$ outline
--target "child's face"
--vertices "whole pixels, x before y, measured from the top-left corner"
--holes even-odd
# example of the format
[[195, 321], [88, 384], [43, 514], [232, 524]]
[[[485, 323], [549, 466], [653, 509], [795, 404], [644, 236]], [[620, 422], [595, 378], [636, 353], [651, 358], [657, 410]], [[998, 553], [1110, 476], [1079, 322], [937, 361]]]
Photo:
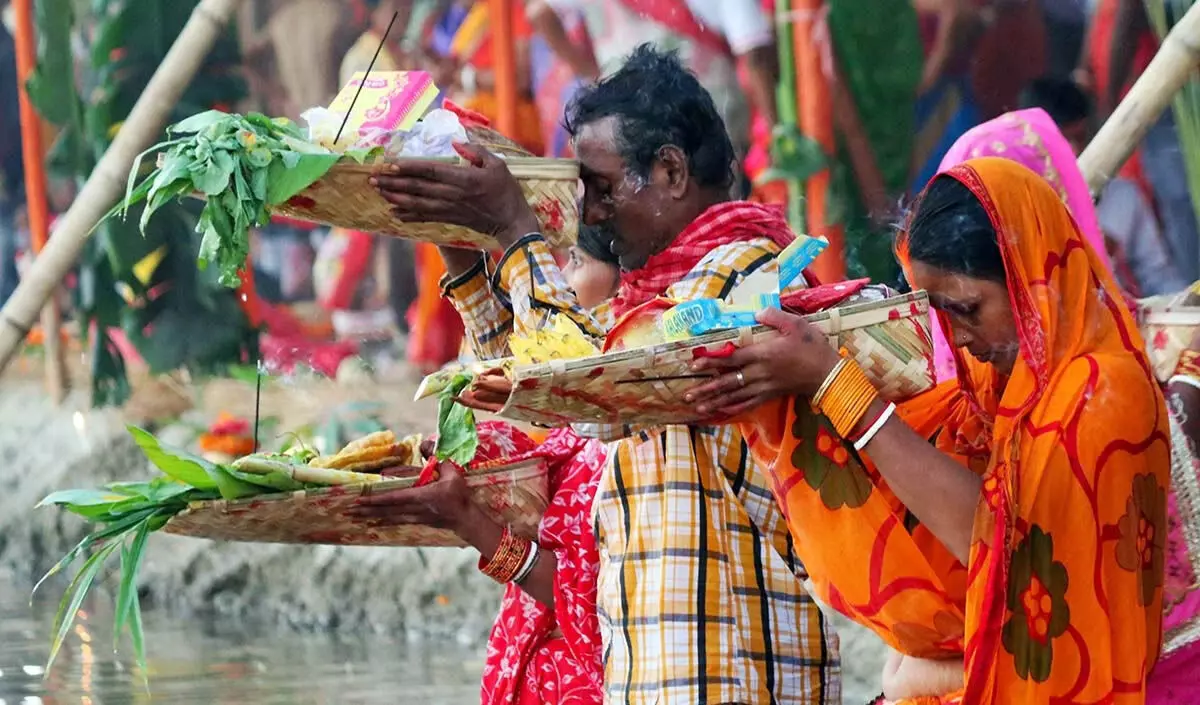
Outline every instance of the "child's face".
[[563, 271], [567, 283], [574, 291], [579, 304], [586, 309], [594, 308], [615, 295], [619, 281], [619, 267], [593, 258], [577, 247], [570, 247], [568, 261]]

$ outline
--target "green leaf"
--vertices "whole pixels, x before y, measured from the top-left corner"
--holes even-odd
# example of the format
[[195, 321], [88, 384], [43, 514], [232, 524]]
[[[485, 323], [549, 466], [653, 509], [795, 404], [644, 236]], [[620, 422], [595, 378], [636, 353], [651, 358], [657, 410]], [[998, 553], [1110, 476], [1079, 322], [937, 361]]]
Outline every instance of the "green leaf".
[[178, 181], [187, 180], [189, 189], [191, 186], [188, 159], [184, 154], [172, 150], [164, 158], [161, 166], [155, 174], [151, 188], [156, 191], [166, 188]]
[[235, 116], [216, 110], [210, 110], [205, 112], [194, 115], [167, 128], [167, 132], [179, 134], [196, 133], [226, 121], [231, 125], [234, 124]]
[[138, 527], [130, 544], [122, 549], [120, 571], [120, 582], [115, 611], [113, 635], [115, 652], [117, 649], [122, 631], [133, 610], [135, 602], [139, 599], [136, 586], [137, 576], [145, 549], [147, 538], [150, 532], [150, 523], [148, 519]]
[[273, 161], [273, 155], [270, 149], [262, 147], [255, 147], [246, 154], [246, 162], [256, 169], [264, 168]]
[[339, 156], [332, 154], [302, 154], [295, 162], [295, 167], [286, 167], [287, 157], [286, 151], [284, 159], [272, 162], [269, 167], [267, 202], [273, 206], [287, 201], [324, 176], [339, 160]]
[[126, 209], [131, 203], [131, 199], [134, 193], [134, 186], [137, 178], [140, 173], [141, 165], [144, 158], [151, 153], [179, 144], [182, 140], [172, 140], [157, 144], [137, 155], [130, 170], [127, 180], [127, 185], [125, 197]]
[[121, 546], [121, 542], [113, 541], [100, 549], [87, 560], [76, 575], [64, 596], [55, 619], [54, 634], [46, 667], [47, 675], [56, 658], [73, 623], [83, 601], [104, 561]]
[[153, 515], [158, 510], [152, 509], [147, 509], [122, 518], [107, 525], [102, 529], [93, 532], [84, 537], [78, 544], [61, 559], [36, 583], [32, 591], [34, 595], [45, 581], [70, 565], [83, 552], [98, 542], [119, 536], [135, 528], [138, 523]]
[[156, 477], [148, 482], [128, 482], [110, 483], [104, 487], [116, 493], [125, 493], [131, 496], [142, 497], [150, 501], [161, 503], [175, 498], [192, 491], [193, 487], [169, 477]]
[[195, 165], [191, 168], [192, 182], [199, 191], [210, 197], [217, 196], [223, 193], [229, 186], [233, 170], [232, 159], [221, 160], [216, 156], [225, 153], [217, 152], [211, 160], [206, 160], [203, 164]]
[[75, 70], [72, 53], [72, 28], [76, 18], [75, 8], [70, 0], [40, 0], [33, 4], [37, 23], [37, 65], [26, 86], [30, 99], [45, 118], [55, 125], [63, 127], [77, 120], [80, 107], [75, 87]]
[[242, 480], [234, 476], [228, 467], [217, 465], [211, 465], [208, 475], [214, 480], [223, 499], [230, 500], [246, 498], [264, 494], [261, 487]]
[[130, 618], [130, 633], [136, 662], [142, 675], [143, 684], [149, 692], [148, 672], [145, 647], [143, 625], [140, 607], [140, 600], [135, 594], [132, 604]]
[[181, 449], [162, 444], [150, 433], [130, 424], [127, 429], [150, 462], [165, 474], [178, 481], [199, 489], [219, 489], [217, 481], [211, 475], [211, 469], [215, 466], [210, 462]]
[[366, 163], [367, 161], [375, 159], [383, 155], [386, 151], [381, 147], [373, 147], [369, 148], [353, 148], [346, 151], [342, 156], [352, 160], [361, 165]]
[[265, 169], [256, 169], [251, 174], [251, 189], [254, 199], [259, 202], [267, 202], [269, 187], [268, 176], [268, 171]]
[[463, 467], [467, 467], [474, 458], [478, 445], [478, 438], [473, 410], [457, 403], [456, 397], [473, 382], [473, 375], [464, 373], [455, 376], [448, 387], [439, 394], [438, 429], [438, 436], [435, 454], [439, 460], [449, 460]]
[[105, 215], [93, 228], [93, 232], [101, 226], [105, 220], [119, 216], [124, 218], [129, 208], [145, 200], [152, 188], [152, 180], [147, 178], [135, 188], [128, 192], [126, 199], [113, 206]]
[[829, 160], [820, 144], [814, 140], [801, 134], [795, 125], [779, 125], [773, 130], [771, 151], [773, 168], [788, 177], [803, 181], [825, 169], [829, 164]]
[[34, 508], [40, 508], [53, 505], [73, 505], [82, 507], [111, 505], [129, 500], [129, 495], [117, 493], [109, 489], [74, 489], [55, 492], [42, 499]]
[[291, 492], [304, 489], [304, 485], [285, 473], [277, 471], [264, 474], [258, 474], [239, 471], [225, 466], [224, 470], [233, 478], [254, 486], [284, 492]]

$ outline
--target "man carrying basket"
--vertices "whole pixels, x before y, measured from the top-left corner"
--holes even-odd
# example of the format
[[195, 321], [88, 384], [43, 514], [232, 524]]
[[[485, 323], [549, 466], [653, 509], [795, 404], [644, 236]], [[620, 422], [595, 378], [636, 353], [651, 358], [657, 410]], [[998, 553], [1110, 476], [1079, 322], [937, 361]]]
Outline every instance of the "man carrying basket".
[[[603, 637], [606, 700], [634, 703], [840, 703], [840, 668], [836, 641], [818, 608], [802, 586], [807, 575], [793, 551], [785, 520], [771, 495], [765, 470], [750, 457], [746, 441], [733, 426], [671, 426], [633, 432], [613, 444], [596, 494], [595, 519], [600, 558], [598, 609]], [[728, 197], [734, 178], [734, 150], [711, 97], [673, 55], [642, 46], [614, 75], [581, 91], [568, 110], [567, 125], [581, 163], [584, 220], [606, 231], [622, 269], [619, 291], [611, 306], [615, 318], [658, 296], [684, 300], [725, 296], [735, 283], [772, 260], [794, 237], [779, 212]], [[443, 249], [449, 273], [446, 288], [483, 357], [500, 357], [507, 331], [534, 329], [560, 313], [598, 340], [608, 329], [578, 303], [563, 279], [533, 213], [503, 161], [471, 146], [460, 146], [466, 166], [419, 162], [391, 165], [374, 182], [402, 220], [452, 223], [495, 235], [506, 251], [495, 267], [483, 253]], [[512, 310], [484, 315], [471, 308], [488, 286]]]

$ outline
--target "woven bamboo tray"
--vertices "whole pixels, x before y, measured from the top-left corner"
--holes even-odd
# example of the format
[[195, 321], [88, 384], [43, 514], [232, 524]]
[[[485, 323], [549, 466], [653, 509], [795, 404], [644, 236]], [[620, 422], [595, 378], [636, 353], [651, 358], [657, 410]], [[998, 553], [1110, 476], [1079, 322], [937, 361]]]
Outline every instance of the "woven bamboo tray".
[[[352, 160], [337, 164], [319, 180], [285, 203], [272, 208], [272, 212], [284, 216], [365, 232], [376, 233], [452, 246], [479, 249], [495, 249], [500, 247], [493, 237], [459, 226], [441, 223], [409, 223], [395, 219], [390, 205], [367, 181], [380, 167], [376, 164], [358, 164]], [[568, 246], [576, 240], [579, 223], [578, 198], [579, 166], [574, 160], [511, 156], [506, 158], [509, 169], [516, 178], [542, 226], [542, 233], [552, 246]]]
[[[742, 345], [776, 335], [772, 329], [761, 327], [719, 332], [682, 341], [626, 350], [588, 358], [517, 367], [513, 371], [513, 391], [500, 415], [521, 421], [556, 426], [574, 423], [633, 424], [642, 427], [669, 424], [685, 424], [700, 421], [693, 404], [685, 403], [682, 396], [700, 381], [689, 369], [698, 348], [717, 350], [729, 344]], [[935, 383], [928, 323], [928, 297], [923, 291], [883, 300], [853, 304], [807, 316], [836, 346], [846, 348], [887, 399], [903, 399], [931, 388]]]
[[[458, 536], [449, 531], [425, 526], [372, 527], [346, 516], [345, 512], [359, 497], [412, 487], [418, 478], [409, 477], [384, 480], [373, 484], [332, 487], [229, 501], [221, 500], [196, 502], [170, 520], [163, 529], [169, 533], [207, 539], [250, 542], [382, 546], [465, 546]], [[535, 458], [512, 464], [467, 472], [467, 484], [472, 488], [473, 498], [489, 515], [521, 536], [535, 540], [540, 521], [549, 501], [548, 469], [544, 461]]]
[[[1169, 575], [1164, 586], [1164, 605], [1181, 601], [1192, 591], [1200, 588], [1195, 582], [1200, 576], [1200, 469], [1194, 455], [1195, 449], [1183, 430], [1176, 415], [1173, 411], [1169, 416], [1172, 460], [1171, 473], [1172, 491], [1189, 562], [1192, 584], [1181, 586]], [[1164, 633], [1163, 655], [1169, 654], [1200, 642], [1200, 615]]]
[[1166, 383], [1174, 373], [1180, 356], [1188, 347], [1200, 323], [1200, 307], [1184, 305], [1192, 291], [1187, 291], [1144, 299], [1138, 301], [1138, 317], [1140, 329], [1146, 344], [1147, 353], [1157, 379], [1162, 383]]

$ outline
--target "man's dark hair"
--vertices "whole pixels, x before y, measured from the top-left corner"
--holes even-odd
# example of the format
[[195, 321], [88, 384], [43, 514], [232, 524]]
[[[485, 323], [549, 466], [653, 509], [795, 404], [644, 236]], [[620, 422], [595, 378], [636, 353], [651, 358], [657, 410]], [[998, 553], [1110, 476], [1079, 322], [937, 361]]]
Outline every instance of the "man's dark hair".
[[648, 43], [636, 48], [617, 72], [593, 85], [581, 88], [566, 110], [565, 129], [574, 138], [583, 126], [610, 117], [617, 118], [617, 145], [630, 169], [642, 177], [647, 177], [661, 147], [675, 145], [686, 155], [692, 176], [701, 187], [728, 189], [733, 185], [735, 154], [727, 130], [710, 94], [704, 89], [696, 77], [683, 66], [675, 52], [659, 51]]
[[1072, 80], [1054, 77], [1043, 77], [1033, 81], [1022, 91], [1021, 108], [1041, 108], [1059, 125], [1067, 125], [1091, 119], [1093, 109], [1092, 102], [1086, 93]]

